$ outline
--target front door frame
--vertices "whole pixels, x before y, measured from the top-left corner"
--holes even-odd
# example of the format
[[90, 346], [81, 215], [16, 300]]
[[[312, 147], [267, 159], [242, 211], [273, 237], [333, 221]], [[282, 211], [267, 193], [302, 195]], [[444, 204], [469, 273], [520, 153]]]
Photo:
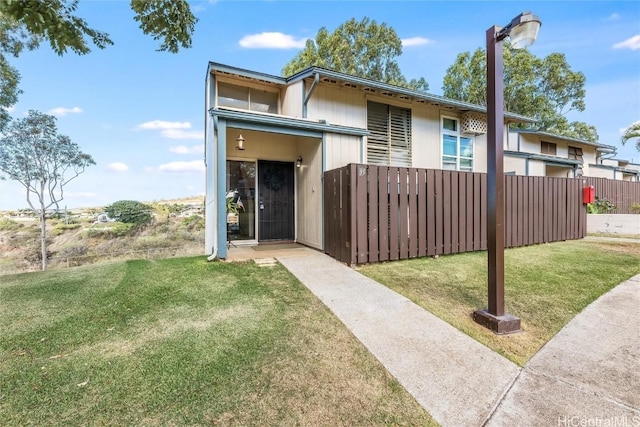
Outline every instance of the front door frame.
[[[256, 180], [257, 195], [256, 238], [259, 244], [280, 242], [295, 241], [297, 234], [297, 181], [295, 163], [290, 161], [257, 159]], [[288, 202], [287, 211], [290, 207], [288, 226], [289, 229], [287, 235], [280, 238], [265, 238], [264, 233], [266, 232], [261, 224], [263, 214], [267, 213], [265, 209], [270, 210], [271, 208], [268, 201], [264, 199], [263, 191], [264, 189], [263, 176], [265, 164], [273, 164], [282, 166], [290, 182], [291, 190], [288, 194], [289, 198]]]

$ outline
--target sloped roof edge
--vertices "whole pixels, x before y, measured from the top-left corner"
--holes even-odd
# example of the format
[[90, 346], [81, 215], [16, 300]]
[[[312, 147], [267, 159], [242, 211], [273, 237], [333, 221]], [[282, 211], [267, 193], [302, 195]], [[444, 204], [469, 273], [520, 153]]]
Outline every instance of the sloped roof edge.
[[514, 129], [509, 132], [529, 134], [536, 134], [542, 136], [550, 137], [570, 142], [573, 142], [596, 147], [614, 150], [616, 150], [616, 147], [610, 145], [602, 144], [580, 139], [569, 137], [548, 132], [544, 131], [537, 130], [521, 129]]
[[[463, 110], [478, 112], [486, 114], [486, 107], [470, 103], [455, 100], [444, 97], [385, 83], [330, 70], [315, 66], [307, 68], [286, 78], [209, 61], [208, 73], [214, 71], [237, 75], [276, 84], [285, 85], [308, 78], [314, 77], [316, 73], [323, 77], [331, 78], [356, 85], [407, 96], [417, 99], [421, 99], [431, 103], [454, 107]], [[512, 122], [527, 123], [536, 123], [537, 119], [509, 112], [504, 112], [505, 119]]]

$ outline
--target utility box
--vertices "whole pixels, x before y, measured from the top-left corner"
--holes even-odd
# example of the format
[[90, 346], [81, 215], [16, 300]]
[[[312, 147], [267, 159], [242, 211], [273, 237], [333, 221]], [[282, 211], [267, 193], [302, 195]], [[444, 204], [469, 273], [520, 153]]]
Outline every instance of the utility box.
[[594, 186], [588, 186], [583, 188], [583, 204], [587, 204], [595, 202], [595, 190]]

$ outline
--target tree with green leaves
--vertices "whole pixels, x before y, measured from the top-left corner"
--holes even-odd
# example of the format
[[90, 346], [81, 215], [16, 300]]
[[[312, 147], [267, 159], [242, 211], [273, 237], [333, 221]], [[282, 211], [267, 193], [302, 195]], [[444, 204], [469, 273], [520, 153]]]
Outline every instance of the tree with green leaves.
[[96, 164], [91, 156], [82, 152], [77, 144], [71, 141], [68, 136], [58, 134], [55, 117], [31, 110], [25, 118], [14, 120], [7, 125], [0, 140], [0, 169], [9, 179], [17, 181], [26, 188], [26, 199], [30, 209], [39, 217], [41, 229], [41, 244], [42, 270], [47, 268], [47, 251], [46, 232], [47, 210], [54, 206], [57, 212], [59, 208], [59, 203], [64, 197], [64, 187], [83, 172], [88, 166]]
[[132, 200], [120, 200], [104, 208], [109, 217], [123, 223], [132, 224], [137, 227], [141, 227], [151, 222], [153, 218], [152, 213], [153, 208], [141, 202]]
[[[107, 33], [91, 28], [87, 22], [76, 14], [78, 0], [0, 0], [0, 131], [10, 119], [7, 109], [18, 101], [20, 75], [18, 71], [8, 63], [7, 56], [18, 57], [25, 49], [30, 50], [36, 49], [42, 41], [47, 41], [53, 51], [62, 56], [69, 50], [81, 55], [90, 53], [92, 44], [101, 49], [113, 44]], [[134, 20], [138, 22], [143, 33], [150, 35], [156, 40], [162, 40], [158, 50], [176, 53], [181, 48], [189, 48], [197, 19], [192, 13], [187, 0], [131, 0], [130, 6], [135, 13]]]
[[636, 121], [638, 122], [633, 123], [626, 128], [622, 135], [621, 140], [622, 145], [625, 145], [629, 141], [635, 139], [636, 148], [640, 153], [640, 121]]
[[305, 47], [284, 67], [282, 73], [286, 76], [292, 75], [308, 67], [315, 66], [352, 75], [421, 91], [428, 91], [428, 84], [424, 78], [407, 81], [401, 72], [396, 59], [402, 52], [402, 42], [393, 28], [384, 23], [379, 24], [375, 21], [366, 17], [358, 22], [353, 18], [340, 25], [332, 34], [324, 27], [320, 28], [314, 40], [307, 40]]
[[[525, 49], [511, 49], [508, 42], [504, 44], [504, 109], [508, 111], [537, 119], [540, 129], [553, 133], [594, 142], [598, 140], [596, 128], [583, 122], [569, 122], [565, 115], [571, 111], [585, 111], [585, 86], [586, 79], [583, 73], [571, 70], [563, 53], [553, 53], [543, 58], [538, 58]], [[486, 106], [486, 51], [479, 48], [474, 53], [464, 52], [458, 55], [453, 65], [448, 68], [443, 83], [443, 95], [449, 98]]]

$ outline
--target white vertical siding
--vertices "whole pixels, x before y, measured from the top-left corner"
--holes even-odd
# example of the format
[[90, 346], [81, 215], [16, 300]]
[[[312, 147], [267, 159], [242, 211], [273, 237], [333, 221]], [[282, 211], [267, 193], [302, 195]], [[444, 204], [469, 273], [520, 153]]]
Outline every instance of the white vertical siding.
[[364, 93], [358, 90], [319, 83], [316, 87], [308, 104], [308, 118], [316, 120], [326, 120], [332, 124], [363, 128], [366, 128], [366, 101]]
[[361, 149], [361, 142], [362, 138], [357, 136], [351, 136], [331, 134], [327, 134], [325, 138], [325, 152], [326, 156], [325, 163], [326, 170], [330, 170], [345, 166], [350, 163], [360, 163], [361, 159], [360, 155]]
[[297, 241], [311, 247], [322, 249], [323, 213], [322, 196], [323, 198], [322, 179], [322, 145], [320, 140], [307, 139], [300, 142], [298, 146], [300, 154], [303, 158], [303, 163], [302, 167], [296, 169], [297, 195], [297, 209], [296, 213], [297, 221]]
[[282, 90], [281, 95], [282, 100], [281, 113], [283, 115], [293, 117], [302, 117], [303, 92], [302, 94], [303, 86], [303, 81], [298, 81], [288, 86]]
[[428, 106], [423, 104], [415, 104], [411, 106], [412, 112], [412, 140], [413, 166], [421, 168], [441, 169], [442, 147], [440, 132], [440, 113], [437, 108]]
[[514, 173], [517, 175], [527, 175], [526, 170], [526, 159], [524, 158], [506, 155], [505, 154], [504, 161], [504, 173]]

